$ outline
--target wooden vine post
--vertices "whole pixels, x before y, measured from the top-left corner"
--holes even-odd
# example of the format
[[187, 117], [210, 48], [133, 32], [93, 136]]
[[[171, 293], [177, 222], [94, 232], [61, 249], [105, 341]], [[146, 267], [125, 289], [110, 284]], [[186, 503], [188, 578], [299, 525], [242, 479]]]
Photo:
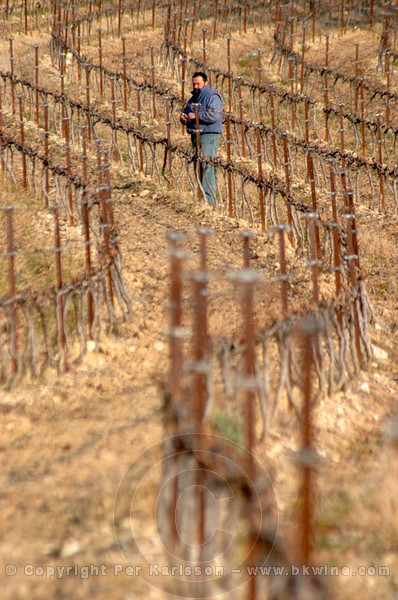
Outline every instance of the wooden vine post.
[[262, 153], [261, 134], [260, 127], [257, 127], [256, 129], [257, 149], [258, 169], [258, 173], [259, 187], [258, 185], [259, 193], [260, 212], [261, 218], [261, 223], [262, 231], [265, 232], [265, 217], [264, 194], [264, 189], [262, 183], [263, 176], [262, 165]]
[[7, 216], [7, 247], [8, 269], [8, 293], [11, 299], [10, 308], [10, 319], [11, 321], [10, 336], [11, 372], [14, 376], [18, 370], [18, 364], [17, 323], [16, 304], [15, 300], [16, 290], [15, 263], [15, 259], [16, 253], [15, 249], [13, 217], [15, 206], [7, 206], [4, 210]]

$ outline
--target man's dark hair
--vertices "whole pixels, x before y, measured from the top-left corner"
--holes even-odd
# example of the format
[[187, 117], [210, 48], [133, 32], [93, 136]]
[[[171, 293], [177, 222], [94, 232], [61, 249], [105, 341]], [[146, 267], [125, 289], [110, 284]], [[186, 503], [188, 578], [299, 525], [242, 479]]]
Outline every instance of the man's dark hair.
[[208, 79], [206, 74], [203, 72], [195, 72], [192, 77], [192, 79], [198, 77], [202, 77], [203, 81], [206, 82], [207, 82]]

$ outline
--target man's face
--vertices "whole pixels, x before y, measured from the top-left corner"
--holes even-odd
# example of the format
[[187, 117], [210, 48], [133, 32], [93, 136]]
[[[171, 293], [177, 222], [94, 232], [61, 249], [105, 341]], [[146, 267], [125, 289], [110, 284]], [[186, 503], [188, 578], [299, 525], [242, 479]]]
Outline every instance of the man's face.
[[194, 77], [192, 80], [193, 86], [193, 90], [196, 91], [200, 91], [204, 86], [208, 85], [208, 82], [205, 82], [201, 76], [197, 76], [199, 77]]

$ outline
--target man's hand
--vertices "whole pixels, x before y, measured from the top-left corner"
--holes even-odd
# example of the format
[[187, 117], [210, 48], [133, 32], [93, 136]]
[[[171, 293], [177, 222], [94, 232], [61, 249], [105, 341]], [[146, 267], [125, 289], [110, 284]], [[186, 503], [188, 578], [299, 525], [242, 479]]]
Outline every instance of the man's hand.
[[183, 124], [187, 124], [188, 121], [192, 121], [196, 119], [196, 117], [195, 113], [191, 112], [187, 114], [183, 113], [180, 114], [180, 122]]

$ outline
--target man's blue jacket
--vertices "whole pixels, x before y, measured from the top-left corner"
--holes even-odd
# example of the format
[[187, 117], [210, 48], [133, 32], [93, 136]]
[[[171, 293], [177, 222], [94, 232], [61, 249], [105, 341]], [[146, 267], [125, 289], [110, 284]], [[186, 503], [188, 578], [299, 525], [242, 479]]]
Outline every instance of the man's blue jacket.
[[[191, 112], [195, 114], [195, 106], [192, 106], [192, 103], [199, 103], [199, 128], [201, 133], [222, 133], [222, 100], [220, 95], [207, 84], [199, 92], [192, 95], [183, 111], [186, 115]], [[187, 122], [187, 133], [194, 133], [196, 129], [195, 119]]]

